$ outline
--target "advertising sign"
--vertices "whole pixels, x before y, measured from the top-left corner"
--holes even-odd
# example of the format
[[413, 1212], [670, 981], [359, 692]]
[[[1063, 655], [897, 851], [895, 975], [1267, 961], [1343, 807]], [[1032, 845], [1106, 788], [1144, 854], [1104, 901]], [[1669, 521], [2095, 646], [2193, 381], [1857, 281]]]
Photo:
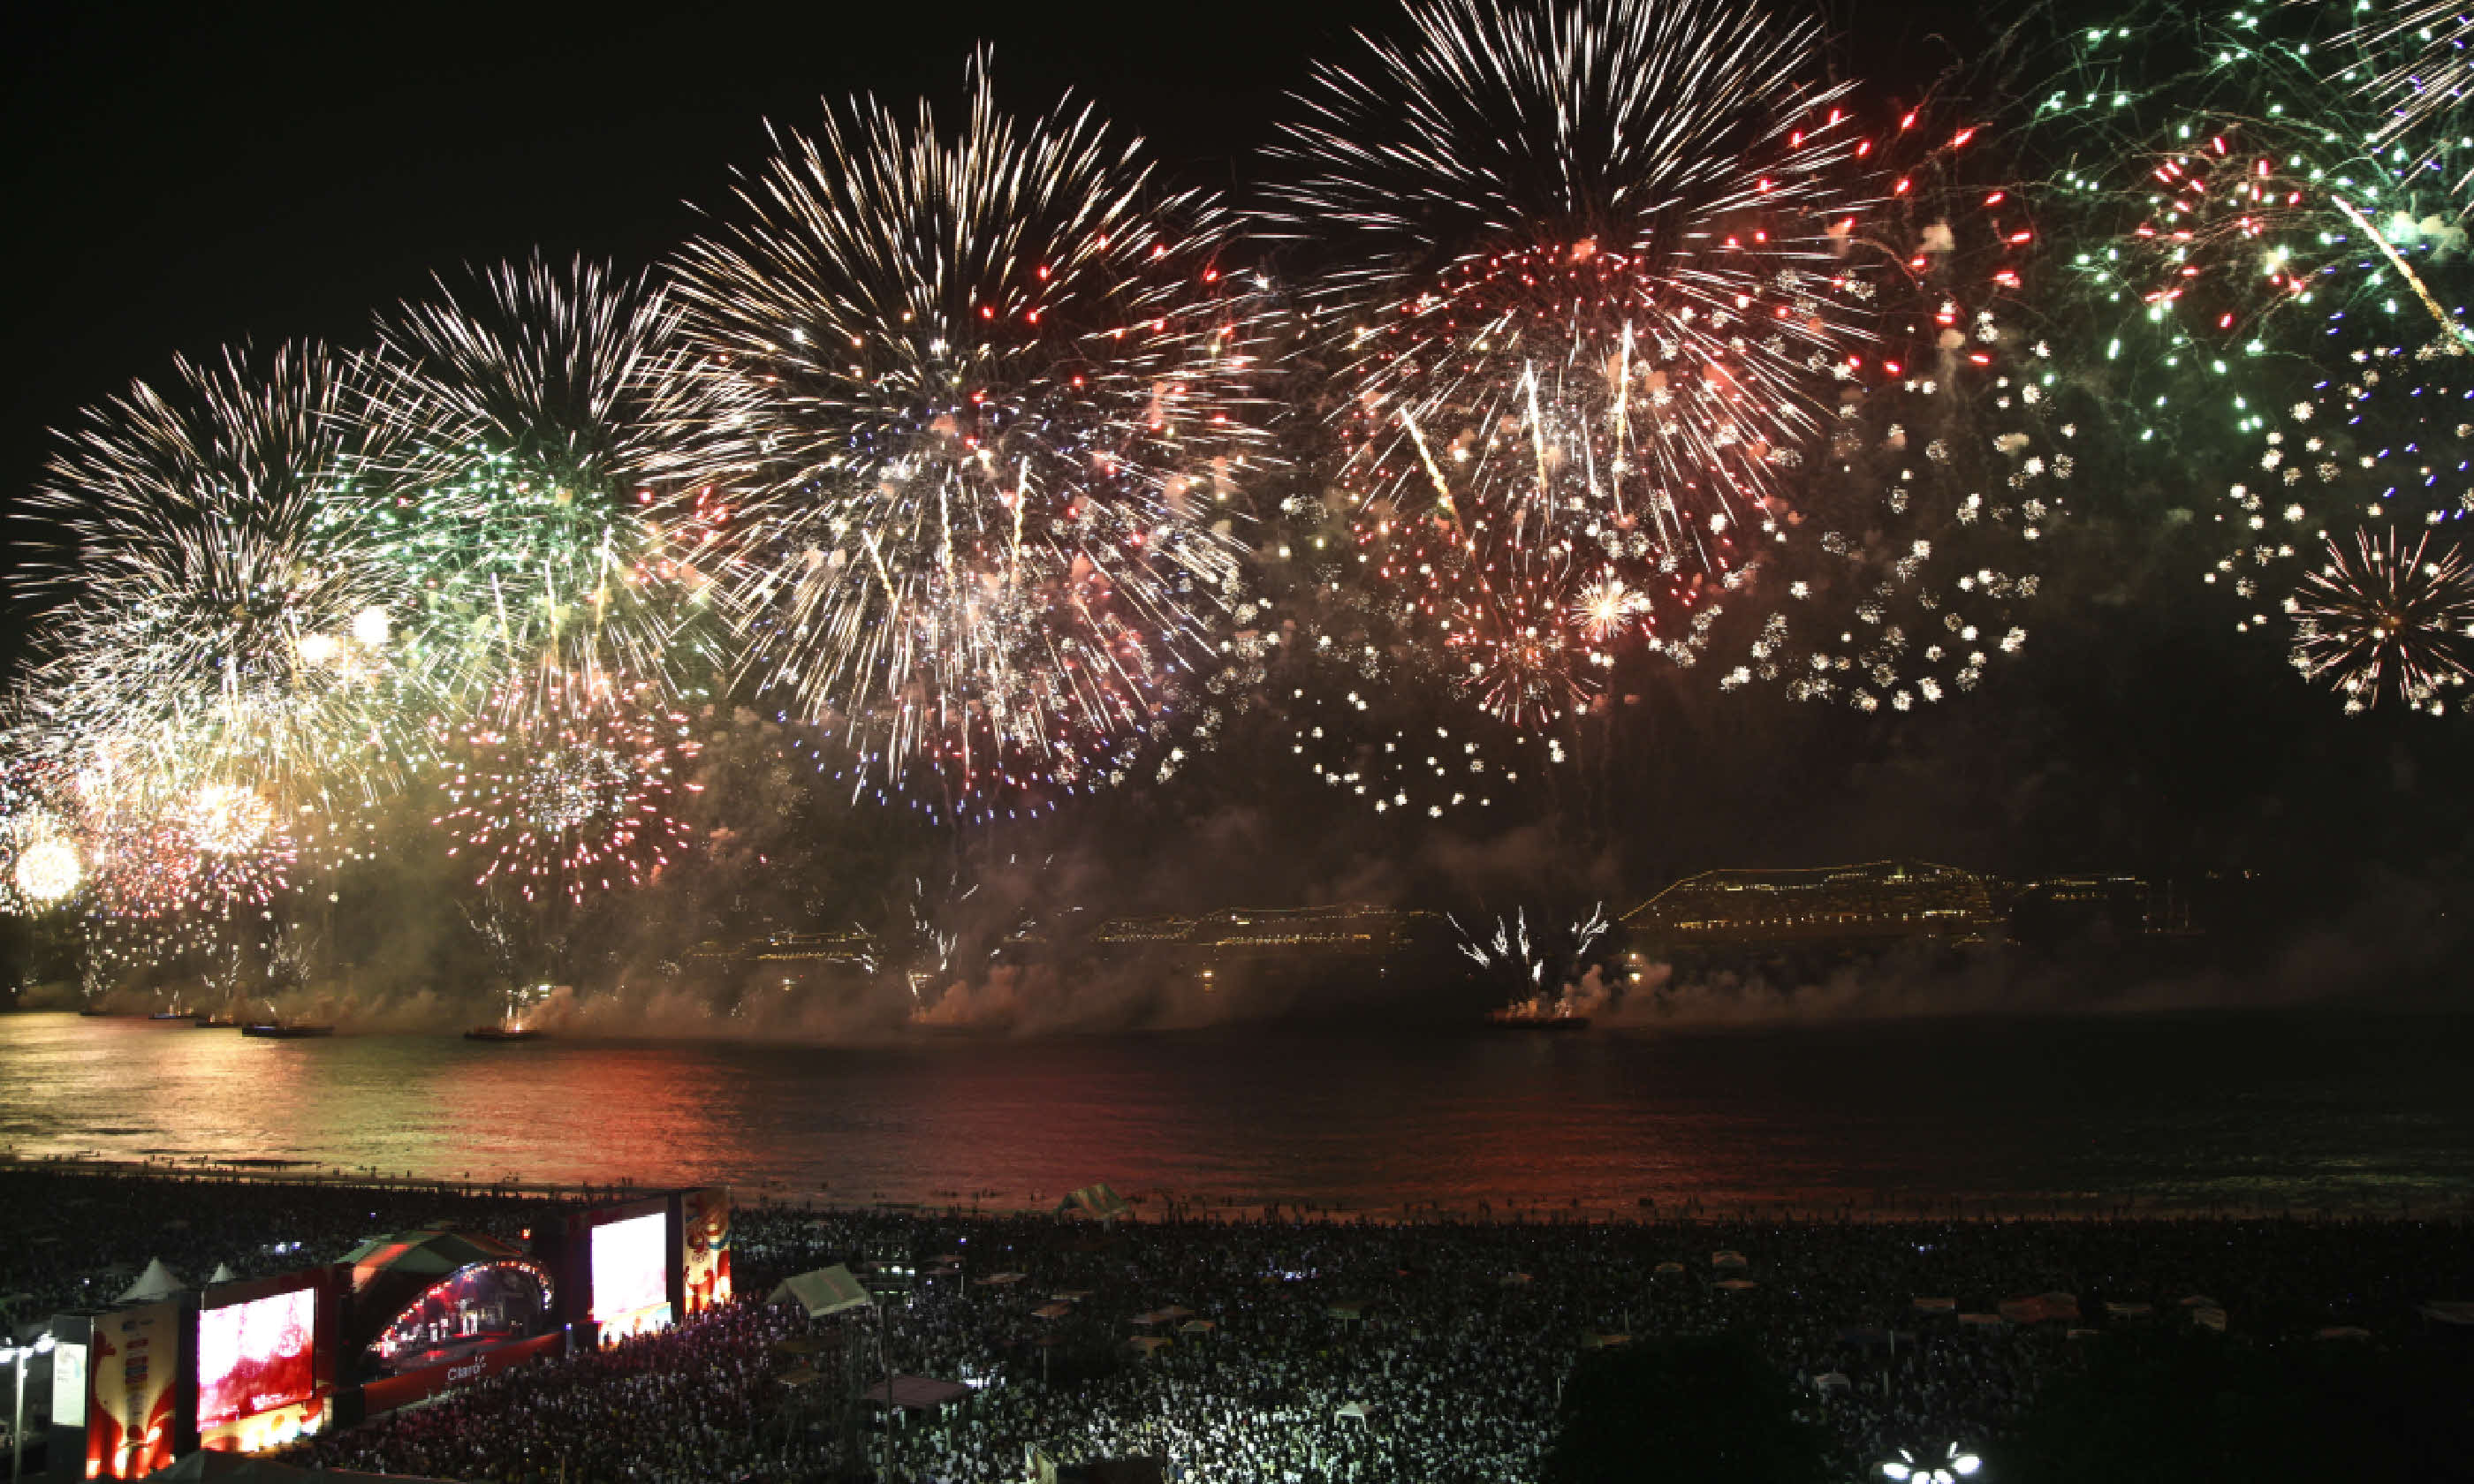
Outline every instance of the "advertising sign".
[[667, 1304], [666, 1262], [667, 1216], [658, 1212], [600, 1225], [593, 1229], [591, 1254], [593, 1283], [592, 1319], [604, 1322], [636, 1310]]
[[198, 1328], [198, 1425], [204, 1429], [306, 1401], [316, 1394], [315, 1344], [318, 1290], [312, 1285], [201, 1311]]
[[53, 1354], [53, 1387], [50, 1416], [54, 1427], [76, 1427], [85, 1425], [87, 1410], [87, 1346], [82, 1343], [62, 1342], [56, 1345]]
[[687, 1191], [681, 1198], [683, 1236], [682, 1253], [684, 1312], [691, 1316], [731, 1302], [731, 1205], [728, 1187], [709, 1187]]
[[181, 1304], [169, 1301], [95, 1318], [88, 1360], [89, 1396], [85, 1477], [134, 1480], [170, 1466], [174, 1459], [178, 1386], [181, 1369], [184, 1317]]

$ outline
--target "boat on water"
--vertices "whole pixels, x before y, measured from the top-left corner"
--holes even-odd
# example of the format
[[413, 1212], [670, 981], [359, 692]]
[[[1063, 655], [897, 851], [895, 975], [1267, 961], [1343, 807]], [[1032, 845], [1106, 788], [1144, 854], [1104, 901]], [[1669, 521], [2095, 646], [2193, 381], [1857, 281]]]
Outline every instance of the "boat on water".
[[464, 1033], [464, 1039], [487, 1041], [516, 1041], [541, 1040], [548, 1034], [545, 1031], [518, 1024], [502, 1023], [473, 1027]]
[[1486, 1018], [1491, 1026], [1501, 1029], [1540, 1031], [1575, 1031], [1588, 1029], [1591, 1022], [1589, 1017], [1559, 1007], [1525, 1004], [1491, 1011]]
[[263, 1039], [304, 1039], [332, 1036], [334, 1029], [333, 1025], [303, 1022], [255, 1022], [243, 1025], [240, 1030], [244, 1037]]
[[196, 1028], [237, 1028], [241, 1023], [236, 1016], [201, 1013], [194, 1017], [193, 1023]]
[[196, 1017], [196, 1013], [174, 1010], [151, 1012], [149, 1018], [156, 1021], [191, 1020]]

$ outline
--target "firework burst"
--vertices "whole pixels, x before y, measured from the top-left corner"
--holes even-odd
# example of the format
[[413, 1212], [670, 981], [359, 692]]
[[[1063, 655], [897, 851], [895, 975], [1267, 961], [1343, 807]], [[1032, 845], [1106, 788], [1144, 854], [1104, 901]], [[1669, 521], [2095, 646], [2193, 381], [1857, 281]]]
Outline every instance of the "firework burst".
[[415, 640], [448, 705], [544, 659], [562, 669], [598, 666], [660, 679], [681, 610], [671, 584], [685, 572], [656, 529], [648, 472], [658, 449], [648, 405], [669, 351], [676, 318], [658, 289], [581, 259], [560, 270], [538, 260], [494, 268], [380, 322], [379, 377], [365, 415], [394, 429], [401, 491], [368, 518], [418, 598]]
[[1516, 11], [1449, 0], [1412, 10], [1405, 42], [1374, 41], [1362, 70], [1322, 67], [1281, 151], [1300, 178], [1275, 194], [1275, 227], [1326, 239], [1345, 264], [1317, 287], [1318, 323], [1344, 377], [1347, 487], [1362, 504], [1361, 536], [1419, 547], [1409, 567], [1446, 589], [1489, 572], [1500, 592], [1537, 586], [1523, 608], [1569, 599], [1570, 575], [1523, 570], [1532, 562], [1612, 569], [1631, 589], [1649, 632], [1688, 615], [1713, 585], [1732, 587], [1778, 531], [1781, 478], [1815, 431], [1835, 368], [1869, 335], [1869, 281], [1850, 263], [1856, 219], [1887, 189], [1833, 87], [1809, 83], [1818, 33], [1742, 8], [1605, 0]]
[[2351, 554], [2331, 540], [2326, 564], [2304, 580], [2290, 610], [2295, 625], [2292, 660], [2301, 675], [2338, 689], [2349, 714], [2365, 710], [2390, 695], [2415, 710], [2443, 714], [2442, 687], [2462, 687], [2469, 675], [2468, 639], [2474, 639], [2474, 567], [2456, 547], [2432, 551], [2428, 533], [2407, 551], [2392, 531], [2383, 540], [2359, 533]]
[[588, 892], [642, 885], [656, 876], [690, 841], [688, 827], [669, 811], [675, 794], [700, 788], [681, 776], [699, 750], [684, 714], [667, 707], [649, 682], [623, 687], [595, 672], [546, 672], [521, 699], [496, 697], [483, 715], [439, 748], [450, 772], [442, 789], [448, 807], [432, 822], [458, 840], [449, 853], [476, 860], [473, 883], [488, 890], [503, 886], [537, 903], [559, 896], [580, 904]]
[[287, 346], [263, 358], [232, 350], [216, 366], [179, 361], [175, 381], [162, 391], [146, 384], [96, 410], [53, 460], [33, 505], [67, 535], [25, 585], [53, 605], [27, 708], [59, 750], [110, 754], [112, 776], [140, 811], [163, 807], [204, 782], [239, 780], [286, 803], [324, 799], [349, 782], [364, 795], [392, 775], [384, 727], [391, 706], [389, 628], [404, 595], [377, 555], [369, 522], [335, 512], [360, 509], [376, 452], [376, 436], [351, 415], [359, 395], [350, 369], [312, 347]]
[[856, 752], [884, 781], [921, 768], [957, 801], [1093, 782], [1095, 743], [1125, 738], [1176, 701], [1238, 580], [1223, 506], [1254, 450], [1245, 383], [1254, 355], [1247, 312], [1218, 265], [1228, 219], [1204, 198], [1155, 191], [1136, 145], [1117, 142], [1085, 112], [1017, 123], [997, 110], [981, 59], [961, 131], [949, 138], [924, 105], [913, 123], [864, 101], [827, 118], [819, 138], [782, 135], [780, 155], [740, 188], [738, 221], [686, 250], [677, 270], [687, 349], [677, 395], [691, 407], [672, 467], [693, 486], [737, 492], [714, 564], [721, 604], [749, 638], [755, 679], [791, 697], [810, 719], [844, 718]]

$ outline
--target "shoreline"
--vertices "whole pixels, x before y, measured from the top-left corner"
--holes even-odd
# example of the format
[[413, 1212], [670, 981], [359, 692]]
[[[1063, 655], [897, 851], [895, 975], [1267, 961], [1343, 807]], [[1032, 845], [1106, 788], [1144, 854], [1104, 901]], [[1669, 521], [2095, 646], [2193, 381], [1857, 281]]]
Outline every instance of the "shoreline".
[[[2322, 1224], [2410, 1223], [2474, 1225], [2474, 1197], [2396, 1209], [2255, 1204], [2181, 1207], [2081, 1197], [1970, 1196], [1830, 1205], [1788, 1201], [1663, 1203], [1627, 1207], [1604, 1204], [1395, 1203], [1379, 1208], [1309, 1203], [1189, 1199], [1160, 1188], [1122, 1192], [1132, 1206], [1129, 1224], [1248, 1225], [1269, 1223], [1343, 1226], [1670, 1227], [1759, 1225], [1937, 1227], [1954, 1224], [2127, 1223]], [[135, 1161], [82, 1156], [25, 1157], [0, 1149], [0, 1175], [31, 1173], [107, 1181], [166, 1181], [208, 1186], [233, 1185], [434, 1193], [467, 1198], [586, 1205], [625, 1202], [679, 1185], [634, 1181], [617, 1185], [514, 1179], [474, 1181], [407, 1172], [399, 1176], [303, 1160]], [[679, 1182], [726, 1185], [739, 1204], [828, 1216], [904, 1216], [939, 1220], [1055, 1219], [1064, 1192], [1035, 1200], [994, 1196], [854, 1202], [814, 1194], [796, 1199], [779, 1183], [741, 1183], [722, 1179]]]

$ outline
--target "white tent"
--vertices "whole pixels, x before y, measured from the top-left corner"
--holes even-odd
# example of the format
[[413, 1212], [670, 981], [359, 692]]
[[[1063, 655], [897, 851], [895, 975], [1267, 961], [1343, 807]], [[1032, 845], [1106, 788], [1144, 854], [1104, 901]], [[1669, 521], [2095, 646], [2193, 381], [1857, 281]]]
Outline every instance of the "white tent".
[[147, 1303], [168, 1298], [186, 1289], [185, 1283], [158, 1258], [150, 1259], [145, 1270], [131, 1286], [120, 1294], [115, 1302], [121, 1304]]
[[1364, 1402], [1352, 1400], [1338, 1408], [1335, 1417], [1335, 1422], [1353, 1420], [1359, 1424], [1362, 1428], [1370, 1427], [1370, 1418], [1373, 1409]]
[[237, 1277], [227, 1264], [219, 1262], [207, 1281], [210, 1286], [236, 1281]]
[[812, 1320], [873, 1304], [873, 1299], [844, 1265], [837, 1265], [786, 1279], [766, 1297], [766, 1305], [785, 1304], [802, 1309]]

